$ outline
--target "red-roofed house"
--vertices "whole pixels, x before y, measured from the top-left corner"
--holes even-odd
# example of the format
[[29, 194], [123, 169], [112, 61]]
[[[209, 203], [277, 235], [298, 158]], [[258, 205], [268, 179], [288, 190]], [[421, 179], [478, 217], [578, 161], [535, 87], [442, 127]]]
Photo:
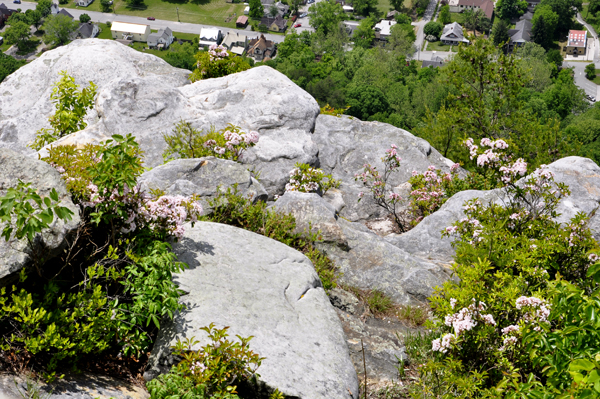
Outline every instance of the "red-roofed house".
[[248, 17], [246, 16], [241, 16], [237, 19], [236, 23], [236, 27], [241, 28], [245, 28], [248, 24]]
[[569, 32], [567, 46], [567, 54], [574, 55], [582, 55], [586, 53], [587, 41], [587, 32], [580, 30], [570, 30]]

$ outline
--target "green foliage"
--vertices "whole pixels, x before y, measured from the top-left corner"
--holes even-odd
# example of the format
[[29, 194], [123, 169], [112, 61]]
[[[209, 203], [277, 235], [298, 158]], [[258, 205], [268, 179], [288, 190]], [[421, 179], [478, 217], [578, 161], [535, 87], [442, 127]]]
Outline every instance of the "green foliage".
[[82, 23], [86, 23], [90, 21], [91, 21], [91, 17], [86, 13], [84, 13], [79, 16], [79, 22]]
[[532, 29], [531, 34], [533, 41], [547, 49], [553, 46], [553, 41], [557, 29], [559, 17], [552, 9], [549, 5], [541, 5], [536, 7], [534, 16], [532, 20]]
[[376, 289], [369, 292], [366, 301], [371, 311], [376, 314], [384, 314], [388, 312], [393, 308], [393, 301], [380, 290]]
[[528, 5], [526, 1], [518, 0], [500, 0], [496, 3], [496, 7], [495, 7], [497, 15], [500, 19], [508, 20], [519, 17], [524, 14], [527, 9]]
[[[457, 54], [447, 67], [448, 75], [447, 84], [452, 87], [445, 104], [436, 114], [429, 113], [426, 123], [416, 133], [426, 139], [445, 156], [464, 163], [468, 168], [472, 164], [461, 144], [467, 137], [473, 137], [476, 141], [485, 137], [500, 138], [509, 141], [515, 158], [524, 158], [531, 168], [548, 163], [577, 151], [578, 143], [559, 132], [559, 124], [552, 120], [543, 123], [524, 107], [520, 94], [531, 78], [523, 73], [521, 61], [512, 54], [506, 55], [497, 53], [496, 48], [491, 41], [479, 38], [466, 47], [460, 46]], [[567, 75], [554, 89], [546, 94], [546, 102], [552, 107], [562, 107], [564, 111], [572, 109], [573, 104], [570, 100], [573, 93]]]
[[264, 8], [260, 0], [249, 0], [249, 5], [250, 9], [249, 14], [250, 18], [259, 19], [263, 17], [264, 13]]
[[50, 98], [54, 105], [56, 110], [54, 115], [48, 118], [52, 129], [41, 129], [36, 133], [37, 137], [29, 146], [35, 150], [39, 150], [44, 146], [62, 137], [74, 132], [84, 129], [88, 125], [83, 121], [88, 109], [93, 108], [97, 87], [93, 82], [89, 82], [89, 86], [79, 91], [79, 85], [75, 84], [75, 79], [69, 75], [66, 71], [60, 71], [61, 79], [55, 83]]
[[320, 112], [321, 114], [326, 115], [331, 115], [333, 116], [340, 117], [350, 108], [348, 107], [343, 108], [339, 108], [337, 109], [332, 107], [328, 104], [324, 105], [326, 106], [321, 107]]
[[353, 35], [353, 40], [355, 45], [360, 47], [367, 48], [371, 47], [372, 43], [375, 38], [375, 33], [373, 27], [376, 21], [371, 18], [364, 18], [360, 23]]
[[559, 34], [567, 34], [568, 30], [572, 28], [577, 11], [581, 11], [582, 7], [582, 0], [542, 0], [539, 6], [549, 6], [555, 14], [560, 17], [558, 20], [556, 27], [556, 32]]
[[390, 0], [390, 6], [395, 10], [400, 12], [401, 10], [402, 12], [404, 0]]
[[49, 15], [51, 11], [52, 0], [39, 0], [36, 6], [36, 10], [40, 12], [42, 17], [43, 18]]
[[596, 76], [596, 69], [594, 64], [592, 63], [587, 65], [586, 64], [585, 70], [586, 78], [590, 80], [593, 80]]
[[203, 220], [232, 225], [263, 235], [283, 243], [305, 254], [312, 262], [322, 282], [324, 289], [328, 290], [336, 287], [339, 274], [335, 266], [325, 253], [318, 250], [315, 245], [319, 240], [319, 236], [309, 231], [302, 234], [297, 232], [295, 219], [292, 215], [279, 213], [274, 210], [268, 209], [264, 201], [253, 204], [251, 200], [238, 194], [237, 186], [232, 189], [228, 188], [226, 192], [219, 191], [217, 195], [209, 204], [213, 211], [210, 215], [204, 216]]
[[371, 86], [362, 85], [349, 89], [347, 96], [347, 102], [350, 107], [347, 113], [362, 120], [368, 120], [370, 116], [380, 113], [384, 114], [388, 114], [390, 110], [390, 105], [384, 93], [379, 88]]
[[445, 25], [451, 23], [451, 18], [450, 14], [449, 5], [445, 5], [441, 7], [440, 12], [438, 16], [438, 21], [443, 25]]
[[399, 319], [409, 323], [410, 324], [416, 326], [420, 326], [424, 324], [428, 319], [428, 311], [424, 305], [402, 305], [398, 307], [397, 315]]
[[311, 167], [310, 165], [303, 163], [296, 163], [294, 168], [290, 173], [290, 180], [288, 184], [286, 184], [286, 191], [313, 192], [325, 193], [331, 188], [338, 188], [342, 181], [334, 179], [331, 174], [327, 175], [320, 169]]
[[425, 35], [432, 35], [439, 38], [441, 34], [443, 27], [442, 23], [433, 21], [431, 21], [424, 25], [424, 31]]
[[47, 44], [53, 44], [57, 46], [66, 44], [71, 40], [70, 35], [78, 29], [79, 22], [61, 14], [57, 14], [46, 17], [43, 27], [44, 32], [45, 30], [44, 41]]
[[412, 20], [407, 14], [401, 13], [395, 15], [395, 21], [400, 25], [410, 25], [412, 22]]
[[377, 11], [378, 0], [354, 0], [352, 3], [355, 13], [362, 16], [368, 16]]
[[54, 219], [55, 214], [58, 219], [67, 221], [72, 219], [73, 212], [69, 209], [58, 205], [59, 201], [59, 197], [57, 191], [53, 188], [50, 193], [49, 197], [41, 197], [36, 191], [29, 187], [31, 183], [25, 183], [19, 179], [17, 187], [8, 188], [7, 192], [4, 196], [0, 198], [0, 221], [6, 223], [1, 235], [8, 241], [13, 237], [19, 239], [26, 237], [30, 244], [32, 244], [35, 236], [43, 231], [43, 229], [47, 229]]
[[[209, 156], [236, 161], [241, 157], [244, 150], [255, 145], [258, 140], [258, 133], [254, 132], [246, 133], [242, 131], [240, 127], [229, 124], [227, 127], [217, 131], [212, 126], [209, 132], [193, 128], [189, 122], [182, 121], [175, 125], [171, 135], [163, 135], [167, 144], [167, 148], [162, 156], [166, 161], [176, 158], [197, 158]], [[231, 141], [231, 135], [235, 135], [240, 137], [235, 143]]]
[[42, 16], [41, 11], [37, 10], [32, 10], [30, 9], [25, 12], [25, 14], [27, 17], [27, 22], [31, 25], [35, 26], [37, 30], [37, 28], [41, 25], [41, 20]]
[[310, 20], [310, 25], [317, 31], [319, 31], [326, 35], [339, 29], [339, 23], [345, 19], [345, 14], [341, 5], [336, 3], [334, 0], [327, 0], [325, 1], [318, 2], [310, 6], [308, 12]]
[[112, 0], [100, 0], [101, 10], [101, 11], [106, 13], [111, 11], [112, 6], [111, 1]]
[[23, 60], [16, 60], [14, 57], [6, 55], [0, 52], [0, 83], [9, 75], [14, 72], [22, 66], [27, 62]]
[[201, 51], [195, 54], [197, 67], [188, 78], [193, 82], [200, 80], [220, 77], [250, 69], [250, 65], [241, 57], [238, 57], [224, 48], [220, 49], [228, 55], [222, 57], [218, 56], [214, 56], [208, 51]]
[[178, 68], [186, 69], [192, 71], [196, 68], [196, 61], [195, 56], [197, 49], [189, 43], [185, 43], [181, 44], [177, 43], [173, 43], [169, 48], [163, 59], [171, 65]]
[[25, 49], [31, 36], [29, 25], [28, 22], [18, 21], [13, 22], [11, 19], [10, 25], [3, 34], [7, 43], [12, 44], [16, 44], [19, 49], [21, 50]]
[[493, 41], [494, 45], [498, 46], [503, 45], [503, 46], [509, 41], [508, 28], [508, 24], [503, 20], [498, 18], [494, 24], [492, 31]]

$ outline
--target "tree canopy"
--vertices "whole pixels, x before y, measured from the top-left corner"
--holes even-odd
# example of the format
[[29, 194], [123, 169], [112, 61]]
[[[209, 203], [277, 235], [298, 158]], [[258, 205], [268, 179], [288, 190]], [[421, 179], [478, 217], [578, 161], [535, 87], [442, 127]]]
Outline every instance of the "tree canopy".
[[335, 30], [339, 29], [339, 23], [345, 19], [345, 14], [343, 9], [340, 4], [337, 3], [333, 0], [324, 0], [310, 6], [308, 11], [310, 20], [310, 25], [317, 31], [327, 34]]
[[62, 14], [58, 14], [47, 17], [44, 23], [43, 28], [45, 32], [44, 39], [44, 43], [52, 43], [58, 45], [64, 45], [70, 41], [70, 35], [77, 30], [79, 23], [77, 20], [72, 20], [68, 17]]

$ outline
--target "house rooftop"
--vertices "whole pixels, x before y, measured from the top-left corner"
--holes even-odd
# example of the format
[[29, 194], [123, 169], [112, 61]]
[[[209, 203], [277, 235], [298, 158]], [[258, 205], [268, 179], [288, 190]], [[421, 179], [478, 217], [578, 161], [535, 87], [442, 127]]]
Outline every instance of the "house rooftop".
[[216, 41], [217, 40], [219, 36], [220, 30], [215, 28], [202, 28], [200, 32], [200, 39]]
[[391, 27], [395, 25], [397, 23], [396, 21], [382, 20], [374, 26], [374, 29], [379, 32], [381, 36], [387, 36], [391, 35]]
[[115, 31], [132, 33], [141, 34], [145, 33], [148, 25], [142, 24], [128, 23], [124, 22], [114, 21], [111, 26], [111, 31]]
[[475, 7], [479, 7], [484, 13], [488, 19], [491, 19], [494, 9], [494, 2], [487, 0], [458, 0], [454, 6]]
[[569, 33], [567, 46], [570, 47], [585, 47], [586, 45], [587, 33], [586, 31], [578, 30], [570, 30]]
[[248, 17], [246, 16], [241, 16], [237, 19], [236, 24], [244, 24], [248, 23]]
[[83, 38], [91, 38], [94, 30], [95, 25], [90, 21], [91, 22], [84, 23], [80, 23], [78, 28], [77, 31], [81, 36]]
[[460, 41], [466, 43], [470, 41], [464, 38], [462, 26], [456, 22], [445, 25], [441, 36], [440, 40]]
[[62, 9], [57, 13], [68, 17], [71, 19], [74, 19], [73, 15], [70, 14], [67, 10], [63, 8], [64, 9]]
[[508, 34], [512, 42], [521, 43], [527, 42], [531, 41], [531, 36], [532, 24], [530, 20], [524, 19], [520, 19], [516, 24], [515, 29], [508, 30]]
[[431, 60], [423, 60], [422, 63], [422, 68], [428, 67], [430, 66], [435, 68], [443, 66], [445, 64], [444, 59], [438, 56], [434, 56]]

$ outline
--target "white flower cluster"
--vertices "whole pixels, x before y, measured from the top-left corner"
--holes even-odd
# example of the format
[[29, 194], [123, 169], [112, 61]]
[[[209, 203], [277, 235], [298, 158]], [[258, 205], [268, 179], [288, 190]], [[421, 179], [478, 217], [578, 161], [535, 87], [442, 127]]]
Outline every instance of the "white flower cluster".
[[[456, 341], [456, 340], [463, 332], [471, 330], [478, 325], [478, 322], [483, 322], [484, 324], [496, 326], [496, 322], [491, 314], [483, 314], [486, 308], [486, 304], [481, 301], [478, 302], [473, 299], [471, 304], [467, 307], [463, 308], [458, 312], [454, 314], [446, 316], [444, 321], [446, 326], [454, 328], [454, 334], [446, 334], [441, 340], [439, 339], [432, 341], [432, 350], [446, 353], [451, 343]], [[456, 303], [456, 299], [452, 298], [450, 300], [451, 307], [454, 309]]]
[[[527, 310], [525, 312], [519, 321], [523, 325], [534, 325], [534, 331], [541, 331], [539, 324], [543, 322], [547, 323], [550, 312], [549, 306], [545, 300], [533, 297], [520, 296], [516, 301], [516, 308], [519, 310]], [[501, 351], [505, 351], [508, 347], [512, 347], [516, 344], [521, 333], [521, 326], [517, 324], [515, 325], [509, 325], [501, 330], [503, 335], [504, 335], [503, 344], [499, 349]]]
[[323, 178], [324, 174], [322, 170], [310, 167], [304, 168], [296, 167], [289, 172], [290, 178], [289, 182], [285, 185], [285, 191], [296, 191], [309, 193], [318, 191], [321, 188], [319, 183]]

